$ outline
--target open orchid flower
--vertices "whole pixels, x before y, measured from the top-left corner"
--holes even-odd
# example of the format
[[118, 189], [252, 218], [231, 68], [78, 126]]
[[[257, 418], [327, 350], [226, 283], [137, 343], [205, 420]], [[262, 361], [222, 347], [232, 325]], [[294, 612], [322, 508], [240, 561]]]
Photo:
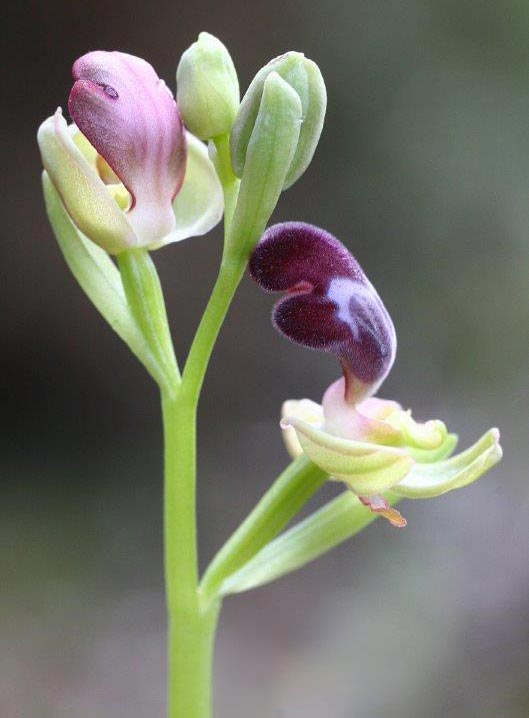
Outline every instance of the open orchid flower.
[[492, 429], [467, 450], [450, 459], [458, 438], [439, 420], [417, 423], [397, 402], [380, 399], [373, 396], [388, 373], [395, 357], [396, 337], [388, 312], [356, 261], [336, 238], [321, 229], [302, 223], [286, 223], [273, 226], [266, 231], [250, 259], [250, 273], [265, 290], [287, 292], [274, 308], [273, 322], [282, 334], [302, 345], [334, 354], [341, 363], [344, 376], [328, 388], [320, 405], [308, 399], [287, 401], [283, 406], [281, 423], [287, 448], [293, 458], [303, 453], [328, 473], [331, 479], [342, 482], [371, 510], [384, 516], [395, 526], [406, 526], [406, 521], [396, 509], [390, 506], [384, 494], [414, 498], [433, 497], [473, 482], [502, 458], [498, 429]]
[[153, 249], [184, 238], [205, 233], [221, 219], [223, 208], [222, 190], [204, 144], [185, 132], [176, 103], [170, 91], [148, 63], [137, 57], [123, 53], [95, 51], [78, 58], [73, 67], [74, 82], [67, 105], [75, 124], [68, 126], [60, 110], [41, 125], [38, 135], [43, 164], [74, 223], [81, 232], [108, 252], [115, 254], [134, 247]]

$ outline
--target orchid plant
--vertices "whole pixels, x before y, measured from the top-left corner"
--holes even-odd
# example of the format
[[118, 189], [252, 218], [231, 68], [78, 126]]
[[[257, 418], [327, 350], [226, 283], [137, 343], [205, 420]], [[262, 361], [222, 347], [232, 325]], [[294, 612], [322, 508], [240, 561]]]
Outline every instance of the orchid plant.
[[[451, 457], [458, 438], [439, 420], [418, 423], [397, 402], [374, 397], [396, 359], [396, 335], [392, 320], [377, 292], [347, 248], [328, 232], [302, 222], [288, 222], [265, 228], [282, 192], [296, 182], [310, 164], [322, 131], [327, 92], [318, 66], [299, 52], [287, 52], [259, 70], [241, 101], [235, 65], [223, 43], [203, 32], [178, 63], [176, 98], [145, 60], [119, 52], [92, 51], [75, 61], [68, 110], [72, 122], [68, 124], [60, 109], [39, 127], [38, 139], [43, 165], [43, 188], [49, 220], [69, 268], [92, 303], [150, 373], [160, 390], [164, 432], [164, 519], [165, 575], [168, 616], [168, 718], [208, 718], [211, 713], [211, 672], [215, 630], [222, 601], [227, 595], [255, 588], [295, 570], [359, 532], [380, 515], [399, 528], [407, 523], [394, 505], [403, 498], [430, 498], [473, 482], [502, 458], [498, 431], [492, 428], [464, 452]], [[284, 293], [273, 309], [273, 323], [282, 335], [301, 345], [336, 356], [343, 374], [325, 392], [321, 405], [307, 398], [283, 403], [281, 429], [291, 462], [199, 577], [197, 565], [196, 506], [196, 413], [206, 369], [222, 323], [246, 269], [264, 291]], [[176, 360], [161, 286], [150, 251], [210, 230], [224, 218], [224, 246], [218, 277], [181, 371]], [[346, 490], [317, 511], [285, 530], [301, 509], [328, 479], [343, 484]]]

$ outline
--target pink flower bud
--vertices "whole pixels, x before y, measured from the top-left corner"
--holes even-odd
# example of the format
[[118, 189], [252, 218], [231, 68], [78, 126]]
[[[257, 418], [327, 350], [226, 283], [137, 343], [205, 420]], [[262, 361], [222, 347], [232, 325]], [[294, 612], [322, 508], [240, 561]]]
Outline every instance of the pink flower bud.
[[94, 51], [83, 56], [74, 63], [73, 72], [74, 83], [68, 102], [69, 111], [78, 128], [108, 164], [130, 193], [132, 200], [127, 215], [140, 244], [152, 243], [168, 235], [176, 225], [172, 203], [184, 179], [186, 163], [186, 139], [178, 108], [170, 91], [147, 62], [137, 57], [119, 52]]

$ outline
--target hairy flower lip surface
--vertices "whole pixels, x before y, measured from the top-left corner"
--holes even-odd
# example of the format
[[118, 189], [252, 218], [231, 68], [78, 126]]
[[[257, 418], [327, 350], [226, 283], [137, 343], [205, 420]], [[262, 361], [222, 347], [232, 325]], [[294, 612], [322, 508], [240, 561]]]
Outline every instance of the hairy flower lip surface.
[[141, 244], [158, 240], [171, 232], [174, 227], [172, 202], [182, 185], [185, 173], [186, 155], [186, 141], [183, 126], [175, 100], [167, 87], [148, 63], [140, 58], [120, 52], [93, 51], [82, 56], [74, 63], [72, 72], [74, 81], [68, 104], [70, 113], [79, 129], [124, 184], [132, 198], [128, 218]]
[[396, 336], [392, 321], [380, 298], [358, 263], [345, 247], [331, 234], [315, 226], [301, 222], [284, 222], [268, 228], [251, 255], [249, 266], [250, 274], [265, 291], [286, 293], [276, 302], [273, 312], [273, 323], [277, 330], [289, 339], [306, 347], [334, 354], [342, 365], [346, 382], [344, 387], [347, 401], [353, 404], [374, 393], [387, 375], [393, 363], [396, 350]]

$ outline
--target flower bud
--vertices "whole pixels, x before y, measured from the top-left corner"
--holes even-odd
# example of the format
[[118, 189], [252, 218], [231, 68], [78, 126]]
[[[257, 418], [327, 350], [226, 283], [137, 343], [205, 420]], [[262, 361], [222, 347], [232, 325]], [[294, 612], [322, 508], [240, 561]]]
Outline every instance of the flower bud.
[[309, 224], [298, 222], [286, 222], [268, 228], [250, 258], [249, 270], [252, 276], [264, 290], [272, 292], [286, 292], [286, 296], [276, 303], [272, 318], [277, 329], [290, 340], [307, 347], [334, 354], [341, 363], [345, 380], [345, 394], [348, 404], [354, 404], [377, 391], [392, 366], [396, 350], [396, 337], [393, 323], [382, 301], [357, 262], [345, 247], [329, 233]]
[[295, 92], [301, 101], [302, 113], [302, 123], [296, 149], [283, 184], [284, 190], [296, 182], [308, 166], [314, 154], [322, 130], [326, 107], [326, 89], [319, 67], [300, 52], [289, 52], [273, 60], [259, 71], [250, 85], [243, 99], [232, 130], [231, 149], [233, 170], [237, 176], [242, 177], [245, 167], [250, 139], [254, 130], [266, 81], [271, 73], [277, 73]]
[[298, 143], [301, 124], [302, 108], [300, 98], [291, 86], [276, 73], [272, 71], [265, 81], [259, 109], [247, 150], [245, 166], [230, 234], [230, 241], [232, 248], [246, 255], [255, 245], [262, 233], [276, 205], [281, 192]]
[[172, 203], [184, 180], [186, 161], [186, 137], [176, 103], [170, 91], [148, 62], [138, 57], [118, 52], [93, 51], [77, 59], [72, 70], [74, 82], [68, 101], [69, 111], [78, 128], [126, 187], [132, 199], [127, 218], [134, 231], [139, 245], [145, 245], [161, 239], [172, 231], [175, 224]]
[[177, 106], [171, 93], [149, 64], [140, 58], [118, 52], [95, 51], [78, 58], [73, 67], [74, 82], [69, 99], [69, 111], [76, 123], [68, 126], [60, 109], [40, 126], [37, 136], [44, 168], [76, 228], [107, 252], [117, 254], [134, 247], [152, 249], [209, 231], [221, 218], [223, 207], [222, 187], [204, 144], [184, 129]]
[[214, 36], [206, 32], [201, 32], [197, 41], [190, 46], [182, 55], [177, 70], [177, 101], [185, 124], [190, 131], [204, 141], [230, 132], [238, 110], [240, 99], [238, 77], [231, 56], [223, 43]]

